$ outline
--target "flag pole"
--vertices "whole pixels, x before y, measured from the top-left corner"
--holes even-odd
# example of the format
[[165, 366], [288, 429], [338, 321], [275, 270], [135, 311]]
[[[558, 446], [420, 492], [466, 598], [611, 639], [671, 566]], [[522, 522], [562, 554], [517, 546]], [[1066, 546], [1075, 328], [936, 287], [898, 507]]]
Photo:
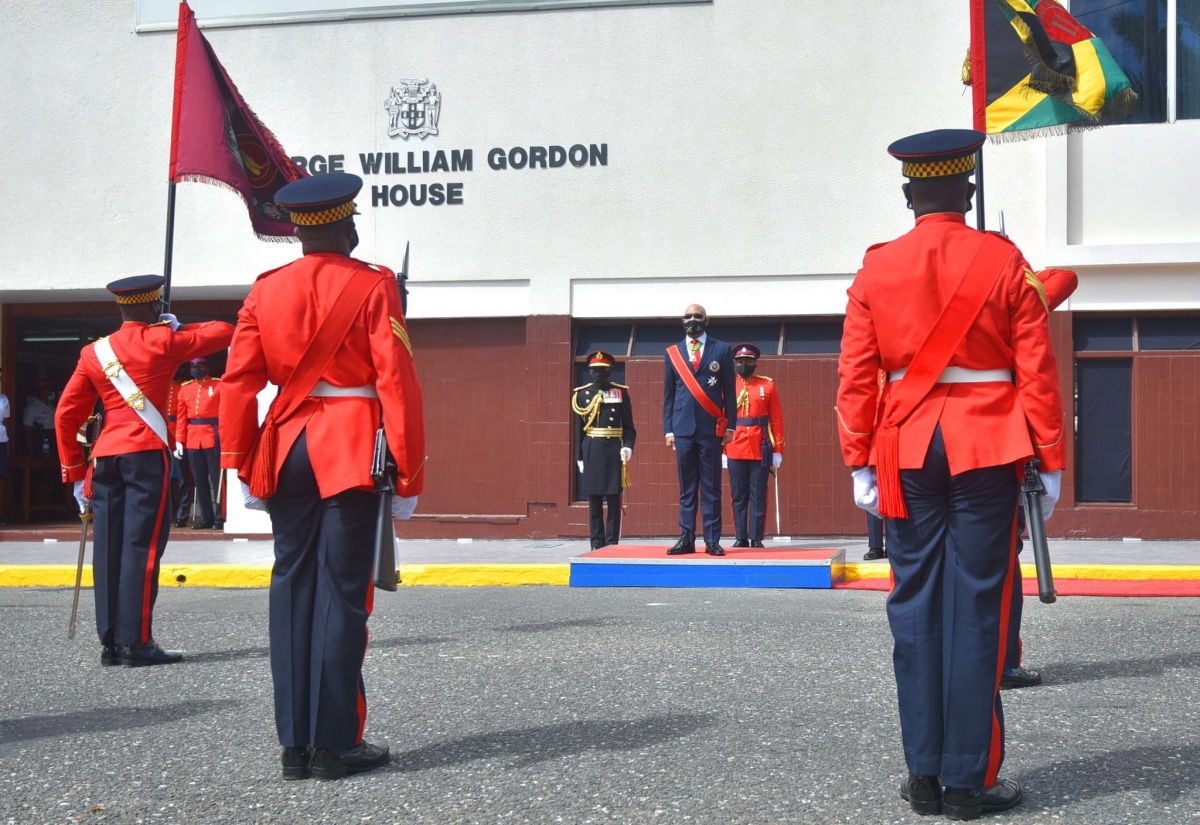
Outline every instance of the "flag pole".
[[163, 270], [164, 281], [163, 294], [164, 312], [170, 312], [172, 267], [173, 259], [173, 242], [175, 215], [176, 181], [169, 180], [166, 226], [165, 255]]
[[981, 146], [976, 152], [976, 162], [975, 175], [976, 183], [975, 204], [977, 224], [977, 229], [983, 232], [986, 228], [985, 211], [984, 175], [983, 156], [983, 147]]

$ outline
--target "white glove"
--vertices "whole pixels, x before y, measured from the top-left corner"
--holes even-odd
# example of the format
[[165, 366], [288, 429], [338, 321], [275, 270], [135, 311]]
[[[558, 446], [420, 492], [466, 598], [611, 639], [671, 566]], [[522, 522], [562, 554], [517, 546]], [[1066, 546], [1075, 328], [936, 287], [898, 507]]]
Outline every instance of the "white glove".
[[247, 509], [267, 512], [268, 509], [265, 501], [251, 494], [247, 484], [244, 482], [240, 482], [245, 506]]
[[632, 456], [632, 449], [627, 447], [622, 447], [620, 450], [620, 459], [622, 463], [626, 463], [630, 461]]
[[579, 468], [579, 472], [583, 473], [583, 462], [581, 461], [575, 461], [575, 466]]
[[418, 496], [404, 497], [395, 494], [392, 499], [392, 503], [391, 508], [393, 517], [400, 520], [407, 520], [414, 514], [418, 501]]
[[1039, 471], [1039, 476], [1047, 492], [1041, 498], [1041, 506], [1044, 520], [1049, 520], [1052, 516], [1057, 502], [1061, 495], [1061, 482], [1062, 471]]
[[75, 481], [73, 487], [73, 495], [79, 507], [80, 514], [87, 513], [91, 500], [84, 495], [84, 481]]
[[721, 463], [722, 469], [728, 469], [728, 457], [723, 453], [721, 457]]
[[159, 315], [159, 321], [169, 321], [172, 331], [177, 331], [181, 325], [176, 316], [170, 313], [164, 313]]
[[782, 465], [783, 458], [782, 454], [778, 452], [774, 452], [772, 455], [772, 464], [773, 468], [778, 468]]
[[878, 517], [878, 493], [876, 472], [874, 468], [868, 466], [852, 471], [853, 494], [855, 505], [864, 510]]
[[173, 454], [176, 459], [182, 459], [184, 451], [184, 445], [180, 442], [176, 441], [175, 448]]

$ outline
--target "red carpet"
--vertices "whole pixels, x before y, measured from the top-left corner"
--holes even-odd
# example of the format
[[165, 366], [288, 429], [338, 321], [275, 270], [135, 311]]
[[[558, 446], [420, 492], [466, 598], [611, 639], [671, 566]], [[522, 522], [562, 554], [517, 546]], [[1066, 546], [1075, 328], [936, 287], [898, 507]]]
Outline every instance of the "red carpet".
[[[829, 559], [831, 555], [837, 553], [837, 549], [807, 549], [783, 547], [777, 547], [761, 549], [737, 548], [722, 545], [726, 555], [720, 559], [766, 561], [805, 560], [812, 561]], [[710, 559], [715, 561], [719, 558], [705, 554], [702, 542], [698, 544], [697, 553], [678, 556], [668, 556], [667, 551], [671, 545], [615, 545], [606, 547], [583, 554], [585, 558], [637, 559], [656, 558], [679, 560], [698, 559]]]
[[[1155, 597], [1200, 597], [1200, 580], [1131, 580], [1065, 579], [1055, 580], [1056, 595], [1063, 596]], [[889, 591], [891, 581], [886, 578], [874, 578], [834, 584], [835, 589]], [[1037, 598], [1037, 580], [1026, 579], [1023, 583], [1024, 596]]]

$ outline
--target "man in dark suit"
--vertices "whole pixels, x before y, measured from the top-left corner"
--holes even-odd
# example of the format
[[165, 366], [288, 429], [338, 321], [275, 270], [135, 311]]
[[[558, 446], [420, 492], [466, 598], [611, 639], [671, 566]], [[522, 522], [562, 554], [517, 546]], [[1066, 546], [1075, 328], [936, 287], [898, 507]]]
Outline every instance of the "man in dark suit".
[[692, 304], [684, 313], [685, 340], [668, 348], [665, 359], [664, 402], [663, 421], [666, 445], [676, 451], [680, 488], [679, 524], [681, 537], [668, 551], [669, 555], [694, 553], [697, 494], [699, 490], [706, 552], [715, 556], [725, 555], [720, 543], [722, 523], [721, 478], [722, 447], [732, 439], [733, 431], [728, 425], [736, 419], [736, 377], [731, 346], [706, 335], [707, 316], [703, 306]]

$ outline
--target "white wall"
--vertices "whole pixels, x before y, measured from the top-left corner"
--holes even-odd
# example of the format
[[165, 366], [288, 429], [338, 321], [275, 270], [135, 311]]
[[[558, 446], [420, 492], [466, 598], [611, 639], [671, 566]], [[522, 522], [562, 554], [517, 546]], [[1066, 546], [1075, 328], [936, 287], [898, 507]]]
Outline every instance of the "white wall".
[[[842, 287], [869, 244], [897, 236], [911, 224], [899, 195], [899, 167], [884, 151], [890, 140], [918, 130], [970, 125], [970, 99], [957, 80], [969, 34], [962, 0], [937, 0], [916, 12], [902, 4], [834, 4], [818, 0], [720, 1], [710, 4], [436, 17], [207, 30], [206, 35], [245, 97], [293, 155], [345, 153], [348, 171], [357, 171], [359, 151], [474, 150], [473, 172], [389, 177], [387, 183], [462, 180], [464, 206], [372, 208], [369, 193], [360, 198], [360, 256], [395, 266], [412, 241], [413, 317], [491, 314], [598, 314], [593, 303], [611, 305], [613, 289], [648, 289], [674, 316], [702, 278], [714, 314], [737, 301], [747, 283], [801, 275], [793, 295]], [[135, 34], [129, 0], [62, 0], [56, 3], [8, 4], [0, 34], [0, 87], [6, 103], [0, 123], [0, 222], [7, 228], [0, 300], [46, 300], [41, 290], [92, 290], [113, 277], [161, 270], [175, 34]], [[175, 295], [243, 295], [255, 274], [295, 257], [297, 247], [258, 242], [237, 196], [212, 187], [185, 183], [178, 192]], [[987, 197], [990, 224], [1004, 208], [1008, 231], [1037, 266], [1045, 258], [1045, 146], [1034, 142], [988, 148]], [[408, 77], [430, 78], [444, 96], [439, 135], [426, 140], [389, 138], [383, 104], [391, 86]], [[610, 164], [602, 168], [494, 172], [486, 166], [490, 147], [606, 142]], [[779, 304], [756, 300], [744, 314], [778, 314]]]

